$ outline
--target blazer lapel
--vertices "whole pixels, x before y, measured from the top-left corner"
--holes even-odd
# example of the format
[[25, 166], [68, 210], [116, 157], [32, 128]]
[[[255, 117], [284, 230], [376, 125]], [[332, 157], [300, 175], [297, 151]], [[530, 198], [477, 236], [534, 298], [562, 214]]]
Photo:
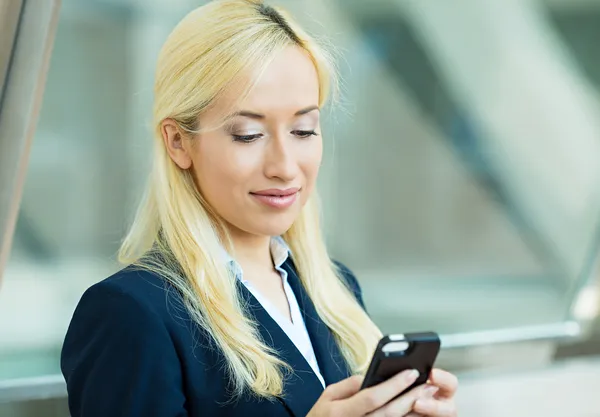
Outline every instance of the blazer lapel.
[[292, 367], [293, 372], [285, 375], [283, 396], [280, 400], [287, 409], [296, 417], [306, 416], [323, 391], [322, 385], [301, 353], [290, 339], [246, 287], [239, 281], [238, 286], [241, 295], [246, 302], [247, 308], [259, 324], [259, 329], [261, 336], [265, 343], [277, 351], [281, 359]]
[[281, 266], [288, 272], [288, 281], [291, 287], [294, 292], [303, 315], [306, 327], [309, 334], [320, 370], [327, 385], [335, 383], [350, 376], [351, 373], [333, 335], [328, 327], [319, 317], [312, 301], [309, 297], [300, 280], [292, 261], [289, 259]]

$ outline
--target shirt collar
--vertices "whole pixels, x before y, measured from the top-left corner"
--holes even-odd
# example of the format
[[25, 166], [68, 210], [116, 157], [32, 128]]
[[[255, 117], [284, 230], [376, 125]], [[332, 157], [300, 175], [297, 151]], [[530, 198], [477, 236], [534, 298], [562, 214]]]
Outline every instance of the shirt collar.
[[[270, 241], [270, 250], [274, 268], [280, 268], [290, 256], [290, 248], [281, 236], [273, 236]], [[230, 270], [236, 277], [238, 279], [244, 283], [242, 268], [236, 260], [222, 247], [222, 255]]]
[[276, 236], [271, 238], [270, 245], [270, 249], [274, 265], [276, 268], [280, 268], [283, 264], [289, 257], [291, 252], [289, 247], [286, 243], [281, 236]]

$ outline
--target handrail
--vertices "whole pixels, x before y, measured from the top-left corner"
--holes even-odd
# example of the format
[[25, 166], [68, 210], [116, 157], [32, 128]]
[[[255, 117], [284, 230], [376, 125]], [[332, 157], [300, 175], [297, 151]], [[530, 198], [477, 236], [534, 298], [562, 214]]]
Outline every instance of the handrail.
[[[442, 349], [447, 350], [464, 349], [473, 347], [530, 342], [551, 341], [566, 341], [575, 339], [583, 333], [579, 323], [572, 321], [560, 323], [483, 331], [441, 335]], [[7, 402], [27, 401], [52, 398], [62, 398], [67, 395], [66, 386], [62, 375], [49, 375], [45, 376], [0, 381], [0, 403]]]
[[63, 376], [59, 374], [35, 377], [5, 380], [0, 382], [0, 404], [10, 402], [15, 402], [37, 400], [53, 398], [62, 398], [67, 396], [66, 385]]
[[557, 323], [491, 330], [441, 335], [442, 349], [446, 350], [455, 349], [460, 349], [483, 346], [531, 342], [548, 341], [559, 341], [575, 339], [583, 334], [580, 324], [574, 321], [566, 321]]

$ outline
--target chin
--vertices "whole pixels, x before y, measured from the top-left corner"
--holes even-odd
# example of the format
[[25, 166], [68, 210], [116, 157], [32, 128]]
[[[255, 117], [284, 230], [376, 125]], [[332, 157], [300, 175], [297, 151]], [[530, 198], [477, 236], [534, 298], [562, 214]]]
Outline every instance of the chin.
[[297, 216], [291, 216], [268, 216], [271, 218], [262, 218], [254, 219], [252, 226], [252, 230], [256, 234], [268, 236], [278, 236], [283, 234], [289, 230], [292, 226], [294, 222], [297, 218]]
[[291, 227], [293, 223], [291, 223], [284, 225], [266, 225], [262, 227], [256, 227], [256, 234], [267, 236], [278, 236], [282, 235], [288, 231]]

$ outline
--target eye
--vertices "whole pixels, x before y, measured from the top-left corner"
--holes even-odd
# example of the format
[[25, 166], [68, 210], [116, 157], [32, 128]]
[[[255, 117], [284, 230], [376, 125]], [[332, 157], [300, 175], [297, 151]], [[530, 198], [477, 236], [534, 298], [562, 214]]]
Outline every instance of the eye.
[[307, 138], [311, 136], [318, 136], [318, 133], [315, 132], [315, 130], [295, 130], [291, 132], [291, 133], [300, 138]]
[[262, 134], [252, 134], [250, 135], [232, 135], [234, 141], [246, 143], [249, 143], [254, 141], [258, 139], [264, 135]]

